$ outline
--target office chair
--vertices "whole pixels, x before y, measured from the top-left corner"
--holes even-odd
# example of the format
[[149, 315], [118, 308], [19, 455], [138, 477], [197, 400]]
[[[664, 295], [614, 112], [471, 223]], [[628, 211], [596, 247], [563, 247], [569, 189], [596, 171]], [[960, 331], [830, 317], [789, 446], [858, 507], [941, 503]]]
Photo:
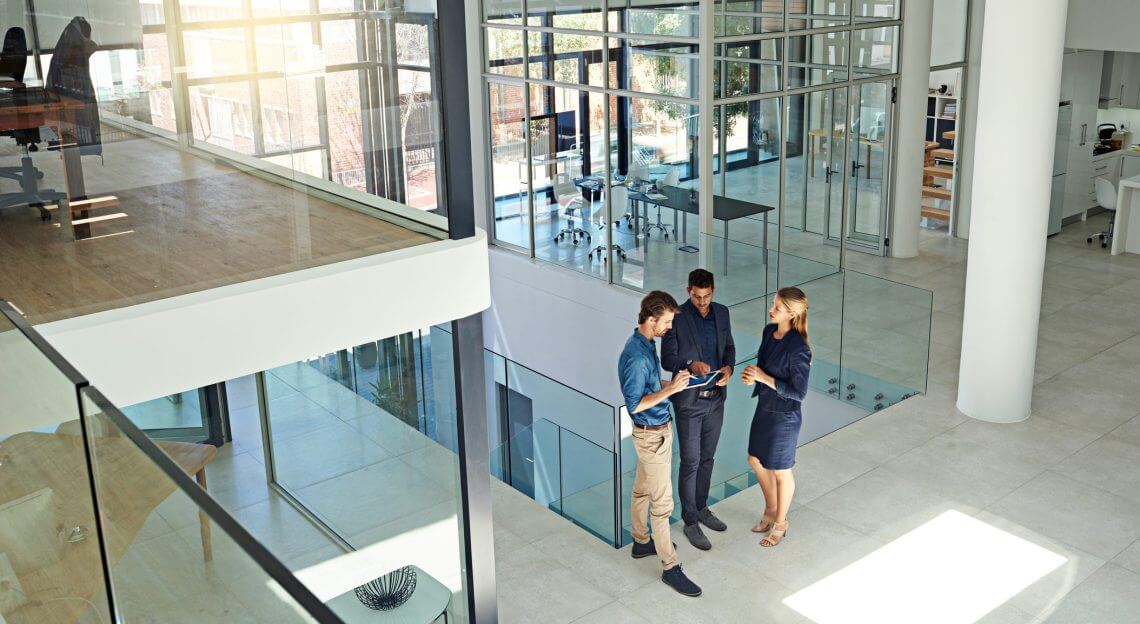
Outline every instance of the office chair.
[[[662, 222], [661, 215], [661, 204], [656, 204], [656, 221], [653, 223], [647, 223], [642, 230], [648, 239], [653, 230], [659, 230], [663, 233], [664, 239], [668, 240], [670, 235], [670, 228]], [[676, 187], [679, 182], [679, 170], [675, 167], [670, 167], [666, 174], [658, 185], [660, 191], [669, 186]]]
[[[555, 243], [563, 241], [568, 235], [576, 246], [580, 240], [591, 241], [591, 236], [588, 231], [575, 225], [576, 213], [584, 212], [586, 203], [572, 178], [566, 175], [557, 177], [553, 189], [557, 204], [567, 218], [567, 226], [561, 229], [553, 239]], [[585, 219], [584, 213], [581, 218]]]
[[[30, 153], [38, 150], [38, 144], [41, 140], [39, 127], [16, 129], [0, 132], [0, 136], [12, 137], [21, 149], [21, 166], [0, 167], [0, 177], [14, 180], [20, 184], [20, 191], [0, 194], [0, 208], [23, 205], [31, 205], [40, 209], [41, 220], [50, 220], [50, 214], [44, 208], [44, 203], [57, 202], [66, 198], [66, 194], [48, 189], [38, 189], [38, 181], [44, 177], [42, 172], [34, 168]], [[14, 26], [6, 31], [2, 51], [0, 51], [0, 76], [10, 79], [13, 101], [24, 95], [28, 89], [22, 84], [27, 65], [28, 53], [24, 29]]]
[[[611, 190], [613, 206], [616, 208], [625, 209], [629, 202], [628, 197], [629, 190], [624, 186], [613, 185]], [[589, 259], [593, 260], [595, 255], [604, 262], [609, 256], [605, 253], [609, 247], [603, 244], [596, 247], [588, 254]], [[614, 253], [622, 260], [626, 260], [626, 252], [621, 246], [615, 243], [613, 246]], [[614, 222], [615, 226], [620, 224], [620, 219]]]
[[680, 181], [680, 172], [678, 168], [670, 166], [662, 181], [662, 186], [677, 186]]
[[[1099, 238], [1102, 248], [1107, 248], [1109, 243], [1113, 236], [1114, 232], [1114, 225], [1116, 209], [1117, 193], [1115, 186], [1108, 179], [1101, 177], [1095, 178], [1095, 192], [1098, 205], [1106, 210], [1110, 212], [1110, 217], [1108, 229], [1099, 233], [1095, 236]], [[1087, 243], [1092, 244], [1094, 236], [1087, 237]]]

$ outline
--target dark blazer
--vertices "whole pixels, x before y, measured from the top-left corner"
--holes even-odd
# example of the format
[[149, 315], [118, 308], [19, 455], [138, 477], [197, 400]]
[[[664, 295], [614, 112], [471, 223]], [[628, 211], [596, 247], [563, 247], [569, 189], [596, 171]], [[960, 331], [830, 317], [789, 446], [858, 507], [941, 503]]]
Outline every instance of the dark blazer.
[[[701, 361], [707, 364], [714, 370], [727, 366], [734, 367], [736, 362], [736, 350], [732, 335], [728, 307], [715, 302], [710, 305], [710, 314], [714, 316], [717, 327], [717, 354], [701, 354], [700, 349], [700, 327], [698, 323], [699, 312], [689, 300], [681, 305], [681, 312], [676, 315], [672, 329], [662, 337], [661, 356], [662, 368], [674, 374], [687, 368], [686, 361]], [[670, 399], [678, 410], [687, 407], [697, 400], [697, 391], [689, 390], [672, 395]], [[721, 396], [722, 400], [726, 395], [727, 387], [723, 387]]]
[[763, 384], [756, 383], [751, 396], [758, 397], [757, 412], [784, 413], [798, 413], [809, 388], [809, 376], [812, 353], [800, 334], [794, 330], [790, 330], [778, 341], [772, 337], [777, 326], [769, 323], [763, 331], [762, 341], [757, 354], [757, 365], [775, 379], [775, 390]]

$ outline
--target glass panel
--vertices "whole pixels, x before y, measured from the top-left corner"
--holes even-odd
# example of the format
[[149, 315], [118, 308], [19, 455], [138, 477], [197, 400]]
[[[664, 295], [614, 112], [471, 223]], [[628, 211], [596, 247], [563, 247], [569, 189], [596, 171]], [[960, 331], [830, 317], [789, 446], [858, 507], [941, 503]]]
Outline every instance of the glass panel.
[[523, 11], [523, 4], [522, 0], [482, 0], [483, 21], [493, 23], [507, 23], [520, 24]]
[[321, 58], [318, 54], [318, 49], [313, 40], [313, 29], [310, 23], [288, 23], [254, 27], [254, 32], [256, 67], [258, 71], [285, 71], [292, 73], [311, 71], [323, 67]]
[[439, 202], [439, 186], [441, 182], [437, 177], [442, 139], [438, 107], [440, 103], [433, 97], [431, 75], [426, 71], [400, 69], [397, 73], [400, 95], [399, 121], [402, 134], [403, 171], [405, 187], [405, 203], [410, 206], [426, 210], [435, 209]]
[[966, 39], [969, 5], [969, 0], [940, 0], [933, 5], [933, 22], [939, 26], [932, 31], [931, 42], [931, 56], [930, 63], [931, 67], [955, 63], [966, 62]]
[[[855, 0], [854, 7], [855, 22], [883, 20], [892, 20], [898, 18], [898, 0]], [[934, 4], [942, 3], [940, 0]], [[940, 29], [942, 24], [938, 21]]]
[[[562, 512], [563, 516], [608, 542], [614, 543], [614, 453], [564, 428], [561, 432], [562, 484]], [[612, 420], [612, 408], [609, 414]]]
[[603, 212], [600, 193], [582, 187], [584, 177], [595, 173], [603, 174], [604, 163], [592, 163], [593, 143], [601, 141], [603, 98], [601, 94], [558, 87], [545, 89], [550, 107], [537, 106], [532, 100], [530, 131], [534, 197], [535, 235], [535, 257], [601, 276], [603, 267], [596, 247], [604, 243]]
[[853, 57], [854, 73], [855, 78], [883, 75], [897, 72], [897, 44], [899, 30], [897, 26], [858, 30], [854, 31]]
[[788, 83], [789, 88], [803, 87], [845, 81], [848, 77], [848, 33], [844, 31], [804, 36], [791, 37], [789, 54]]
[[323, 54], [323, 61], [325, 65], [332, 65], [356, 62], [363, 59], [358, 47], [358, 29], [362, 27], [362, 23], [355, 20], [337, 20], [320, 22], [321, 40], [321, 50]]
[[851, 0], [787, 0], [787, 8], [789, 16], [788, 25], [789, 30], [799, 30], [811, 28], [820, 28], [848, 24], [850, 19]]
[[621, 26], [621, 31], [638, 34], [652, 34], [689, 37], [699, 37], [699, 2], [695, 0], [666, 0], [650, 3], [644, 3], [637, 0], [610, 0], [609, 7], [611, 11], [624, 11], [626, 16]]
[[[319, 124], [320, 120], [316, 80], [310, 76], [287, 79], [279, 78], [258, 81], [262, 139], [265, 152], [291, 151], [311, 147], [319, 147], [321, 143]], [[323, 172], [318, 171], [317, 176], [324, 178]]]
[[196, 389], [166, 396], [125, 407], [121, 410], [138, 428], [146, 432], [149, 437], [160, 439], [173, 439], [192, 442], [204, 442], [211, 436], [208, 430], [208, 418], [202, 389]]
[[828, 232], [838, 236], [842, 205], [842, 184], [846, 115], [846, 88], [789, 96], [789, 125], [785, 187], [785, 212], [781, 249], [779, 286], [795, 285], [837, 270], [839, 265], [839, 248], [826, 242]]
[[698, 94], [698, 57], [696, 45], [649, 42], [633, 40], [621, 40], [620, 53], [619, 58], [624, 58], [627, 68], [621, 75], [626, 89], [638, 92], [690, 98], [696, 98]]
[[[625, 261], [615, 267], [615, 281], [642, 291], [665, 289], [678, 296], [683, 292], [688, 272], [697, 266], [699, 259], [694, 243], [698, 232], [696, 191], [699, 187], [696, 162], [697, 138], [699, 130], [697, 106], [647, 98], [620, 98], [616, 99], [618, 106], [616, 148], [616, 169], [632, 178], [627, 197], [629, 210], [625, 218], [626, 234], [619, 240], [626, 253]], [[615, 205], [613, 215], [618, 218], [622, 210]], [[659, 192], [650, 191], [649, 185], [654, 186]]]
[[325, 104], [329, 136], [340, 138], [330, 144], [330, 179], [336, 183], [360, 191], [367, 191], [365, 155], [363, 150], [364, 140], [361, 99], [361, 72], [353, 70], [327, 73], [324, 78]]
[[[590, 30], [600, 31], [603, 27], [603, 20], [602, 9], [604, 4], [604, 0], [577, 0], [565, 1], [561, 0], [556, 3], [531, 2], [528, 6], [530, 20], [538, 20], [543, 25], [548, 25], [561, 29]], [[550, 7], [544, 10], [543, 6]]]
[[[780, 59], [783, 51], [783, 39], [738, 44], [717, 45], [717, 60], [715, 64], [714, 91], [720, 97], [733, 97], [778, 91], [782, 88]], [[728, 78], [722, 83], [721, 75]]]
[[428, 29], [427, 25], [422, 24], [396, 23], [397, 59], [399, 63], [425, 67], [430, 66]]
[[725, 0], [718, 0], [716, 7], [717, 15], [715, 36], [734, 36], [772, 32], [778, 32], [784, 30], [783, 12], [783, 0], [753, 0], [744, 2]]
[[848, 196], [850, 210], [847, 229], [850, 243], [868, 246], [876, 250], [880, 249], [884, 233], [884, 184], [886, 177], [886, 148], [889, 144], [889, 130], [892, 126], [890, 115], [890, 95], [891, 83], [860, 84], [851, 88], [859, 98], [851, 103], [853, 117], [849, 149], [849, 156], [852, 162]]
[[[524, 61], [523, 50], [523, 35], [522, 31], [491, 28], [486, 28], [485, 33], [487, 72], [519, 77], [523, 76]], [[539, 49], [531, 50], [531, 54], [537, 54]]]
[[181, 10], [181, 17], [184, 22], [209, 21], [231, 19], [239, 19], [243, 17], [244, 0], [217, 0], [209, 3], [189, 2], [179, 3]]
[[[881, 409], [926, 389], [933, 294], [929, 291], [847, 270], [844, 294], [842, 376], [841, 385], [844, 400], [871, 411]], [[814, 338], [816, 306], [812, 301], [812, 334]]]
[[[556, 81], [573, 84], [586, 84], [594, 86], [603, 86], [604, 82], [601, 61], [602, 38], [578, 35], [553, 34], [553, 54], [536, 56], [532, 50], [530, 67], [533, 77], [539, 77], [534, 72], [539, 71], [541, 75], [549, 75]], [[538, 63], [553, 63], [552, 73], [549, 66], [544, 68]]]
[[[87, 431], [92, 440], [92, 460], [115, 595], [116, 612], [123, 621], [164, 621], [178, 613], [193, 611], [193, 618], [203, 621], [225, 621], [238, 612], [249, 618], [286, 622], [309, 622], [313, 621], [238, 543], [198, 507], [196, 503], [123, 433], [83, 390], [84, 409], [87, 414]], [[198, 481], [204, 485], [206, 467], [216, 451], [212, 446], [160, 440], [156, 444], [174, 463], [188, 473], [201, 475]], [[73, 527], [69, 535], [83, 547], [96, 548], [94, 536], [82, 538], [84, 526]], [[209, 600], [186, 601], [188, 596], [209, 596]], [[61, 575], [55, 578], [74, 577], [74, 573]]]
[[194, 139], [243, 154], [254, 154], [256, 150], [254, 139], [254, 117], [250, 100], [250, 91], [249, 84], [245, 82], [233, 82], [189, 87], [189, 99]]
[[[105, 586], [80, 423], [76, 387], [6, 316], [0, 314], [0, 423], [0, 460], [4, 476], [0, 480], [0, 575], [4, 588], [0, 611], [7, 622], [110, 622]], [[124, 548], [111, 549], [109, 553], [115, 559], [123, 556]]]
[[[419, 582], [446, 589], [444, 605], [449, 595], [462, 592], [463, 565], [455, 403], [454, 357], [449, 334], [434, 330], [427, 334], [403, 334], [324, 357], [330, 365], [317, 367], [301, 362], [264, 372], [266, 388], [285, 385], [290, 392], [268, 392], [265, 418], [270, 432], [271, 454], [277, 482], [354, 548], [384, 563], [368, 574], [375, 577], [408, 565], [416, 565]], [[454, 619], [465, 601], [452, 596], [447, 612]], [[343, 573], [360, 577], [347, 559]], [[334, 571], [339, 559], [321, 565]], [[357, 584], [345, 581], [345, 593]]]
[[525, 138], [524, 93], [520, 86], [490, 83], [488, 89], [490, 120], [490, 156], [492, 172], [490, 181], [494, 207], [494, 234], [497, 239], [529, 250], [531, 233], [529, 198], [526, 169], [527, 163]]
[[300, 15], [308, 14], [310, 10], [310, 0], [251, 0], [251, 7], [254, 17], [266, 17]]
[[246, 28], [225, 28], [223, 29], [197, 30], [186, 31], [183, 35], [184, 51], [188, 78], [212, 78], [245, 73], [251, 69], [251, 65], [248, 61], [249, 54]]

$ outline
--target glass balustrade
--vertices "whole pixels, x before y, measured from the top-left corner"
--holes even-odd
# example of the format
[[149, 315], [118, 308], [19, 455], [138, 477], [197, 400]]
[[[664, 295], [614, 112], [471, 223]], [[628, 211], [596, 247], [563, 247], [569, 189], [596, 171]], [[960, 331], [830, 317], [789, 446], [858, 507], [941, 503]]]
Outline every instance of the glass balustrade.
[[218, 621], [338, 623], [342, 621], [209, 495], [205, 471], [218, 450], [210, 445], [170, 440], [153, 441], [94, 388], [7, 304], [0, 300], [0, 496], [0, 621], [16, 624], [108, 623], [122, 621]]

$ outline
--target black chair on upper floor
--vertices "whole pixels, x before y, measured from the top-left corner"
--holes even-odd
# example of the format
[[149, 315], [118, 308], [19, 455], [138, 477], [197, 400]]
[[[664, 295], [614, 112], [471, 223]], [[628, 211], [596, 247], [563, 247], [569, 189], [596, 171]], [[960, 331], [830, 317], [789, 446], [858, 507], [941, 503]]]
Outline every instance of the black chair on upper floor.
[[[20, 184], [21, 191], [0, 194], [0, 208], [24, 205], [31, 205], [41, 209], [41, 220], [50, 220], [50, 214], [44, 208], [44, 203], [53, 203], [66, 198], [66, 194], [49, 189], [38, 189], [38, 182], [45, 176], [33, 166], [30, 153], [38, 150], [38, 145], [42, 140], [39, 128], [11, 128], [0, 132], [0, 136], [11, 137], [21, 149], [21, 165], [0, 167], [0, 177], [14, 180]], [[29, 90], [23, 82], [29, 54], [24, 29], [12, 26], [6, 33], [0, 58], [0, 88], [6, 89], [6, 93], [0, 93], [0, 107], [24, 104], [35, 91]]]

